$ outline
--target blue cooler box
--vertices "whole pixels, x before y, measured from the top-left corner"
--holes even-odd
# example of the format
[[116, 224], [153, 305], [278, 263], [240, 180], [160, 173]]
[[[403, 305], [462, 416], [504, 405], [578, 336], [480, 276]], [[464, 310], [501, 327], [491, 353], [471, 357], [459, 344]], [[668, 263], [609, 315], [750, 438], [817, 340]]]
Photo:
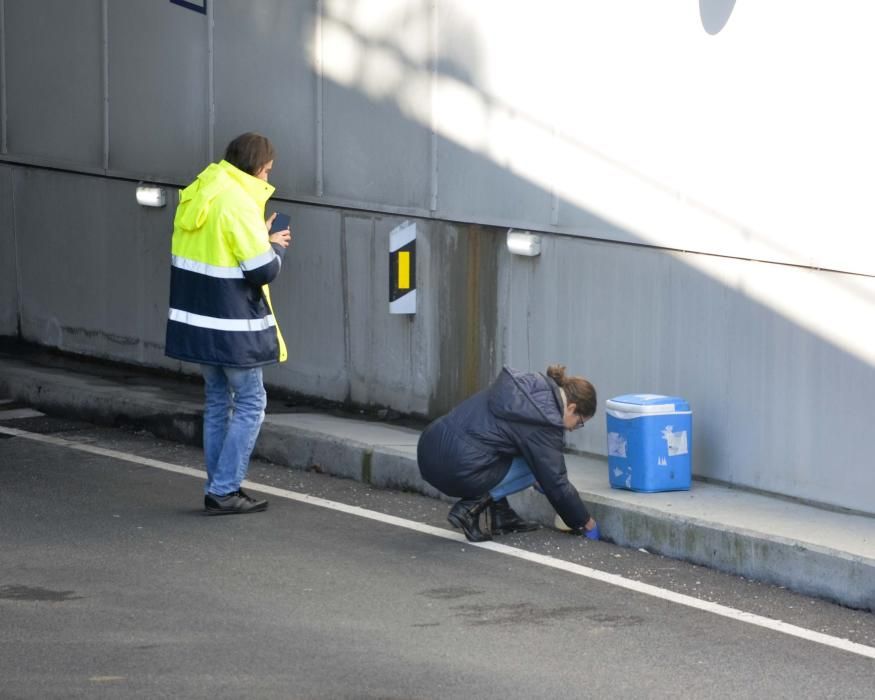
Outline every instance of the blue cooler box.
[[649, 394], [631, 394], [607, 400], [608, 461], [610, 486], [617, 488], [645, 492], [688, 490], [691, 484], [691, 466], [690, 453], [692, 448], [691, 411], [687, 402], [683, 398]]

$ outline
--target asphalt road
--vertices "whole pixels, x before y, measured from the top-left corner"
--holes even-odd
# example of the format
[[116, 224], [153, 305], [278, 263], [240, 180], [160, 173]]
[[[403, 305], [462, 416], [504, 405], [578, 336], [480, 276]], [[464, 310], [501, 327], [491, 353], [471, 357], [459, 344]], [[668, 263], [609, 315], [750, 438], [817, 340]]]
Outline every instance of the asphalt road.
[[[591, 698], [871, 698], [875, 684], [875, 660], [516, 558], [390, 524], [274, 496], [267, 512], [245, 516], [205, 517], [199, 479], [120, 459], [0, 434], [0, 698], [454, 698]], [[875, 647], [875, 616], [657, 556], [544, 530], [499, 540], [520, 549], [581, 564]], [[248, 477], [257, 482], [444, 528], [447, 504], [416, 495], [375, 490], [356, 482], [255, 462]], [[31, 418], [0, 424], [187, 467], [200, 467], [200, 451], [136, 433], [47, 418]]]

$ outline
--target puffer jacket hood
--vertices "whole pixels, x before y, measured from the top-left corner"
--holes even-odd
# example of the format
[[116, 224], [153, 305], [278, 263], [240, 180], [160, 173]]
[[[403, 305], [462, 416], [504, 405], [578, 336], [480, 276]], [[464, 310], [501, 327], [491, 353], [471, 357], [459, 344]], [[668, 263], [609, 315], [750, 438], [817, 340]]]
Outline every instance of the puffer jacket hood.
[[224, 160], [219, 163], [212, 163], [200, 173], [194, 181], [180, 193], [180, 201], [174, 220], [174, 227], [187, 232], [194, 232], [203, 228], [207, 220], [213, 200], [236, 184], [242, 187], [252, 198], [256, 204], [262, 208], [273, 192], [275, 188], [264, 181], [242, 172]]
[[504, 367], [489, 391], [489, 408], [495, 416], [502, 419], [563, 428], [563, 417], [560, 408], [561, 400], [558, 396], [558, 388], [552, 380], [540, 373], [523, 372], [509, 367]]

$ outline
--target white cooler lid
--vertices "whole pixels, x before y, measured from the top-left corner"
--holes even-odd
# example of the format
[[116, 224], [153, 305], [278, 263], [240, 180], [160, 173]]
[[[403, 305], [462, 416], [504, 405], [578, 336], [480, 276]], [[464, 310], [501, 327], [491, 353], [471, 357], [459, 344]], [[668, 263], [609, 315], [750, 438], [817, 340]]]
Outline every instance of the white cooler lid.
[[609, 410], [631, 413], [652, 414], [668, 413], [691, 412], [688, 402], [679, 397], [651, 394], [630, 394], [616, 397], [606, 400], [606, 405]]

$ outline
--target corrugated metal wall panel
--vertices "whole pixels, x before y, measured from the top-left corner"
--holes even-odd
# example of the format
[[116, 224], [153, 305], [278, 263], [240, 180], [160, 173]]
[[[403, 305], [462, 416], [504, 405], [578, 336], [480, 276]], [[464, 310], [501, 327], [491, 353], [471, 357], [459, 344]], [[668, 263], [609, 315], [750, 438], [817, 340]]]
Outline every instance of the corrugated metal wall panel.
[[[861, 87], [874, 51], [864, 28], [875, 16], [872, 3], [852, 2], [854, 21], [843, 24], [841, 37], [822, 37], [835, 50], [812, 54], [808, 42], [824, 26], [820, 8], [780, 2], [733, 12], [719, 34], [710, 33], [696, 8], [631, 0], [599, 5], [545, 0], [534, 13], [527, 2], [384, 0], [377, 2], [238, 3], [221, 0], [208, 4], [216, 25], [211, 36], [210, 17], [166, 1], [105, 0], [108, 9], [109, 173], [186, 182], [237, 133], [251, 128], [267, 132], [279, 145], [276, 178], [281, 196], [382, 211], [555, 232], [873, 275], [872, 213], [865, 205], [875, 151], [875, 105]], [[103, 166], [102, 0], [23, 2], [6, 2], [8, 157], [92, 171]], [[214, 129], [210, 125], [211, 65], [214, 78]], [[782, 32], [782, 52], [774, 53], [772, 37]], [[783, 31], [786, 12], [794, 15], [793, 31]]]
[[47, 157], [57, 162], [101, 167], [103, 158], [103, 102], [101, 45], [102, 27], [100, 0], [30, 2], [18, 0], [5, 2], [7, 136], [9, 153], [27, 156]]
[[[411, 118], [406, 110], [411, 100], [427, 113], [429, 109], [428, 75], [420, 79], [427, 60], [430, 35], [428, 3], [411, 3], [406, 0], [387, 0], [367, 7], [328, 3], [322, 29], [322, 58], [325, 69], [323, 90], [324, 112], [324, 195], [356, 202], [383, 204], [427, 210], [430, 202], [431, 134], [428, 118]], [[406, 97], [399, 100], [401, 91]]]
[[0, 335], [13, 335], [17, 332], [19, 297], [18, 291], [17, 256], [16, 251], [12, 181], [13, 181], [13, 168], [0, 165]]
[[316, 193], [317, 147], [316, 79], [311, 63], [313, 27], [315, 23], [316, 1], [289, 3], [284, 0], [260, 0], [256, 3], [219, 3], [215, 5], [214, 62], [216, 114], [215, 135], [215, 159], [221, 158], [228, 142], [240, 133], [254, 131], [265, 134], [276, 145], [277, 153], [271, 178], [280, 196], [312, 195]]
[[538, 117], [554, 97], [558, 67], [551, 62], [549, 33], [544, 31], [557, 18], [548, 5], [535, 12], [521, 4], [475, 3], [453, 0], [436, 4], [438, 33], [436, 88], [437, 115], [436, 128], [440, 136], [438, 164], [439, 182], [439, 214], [445, 218], [469, 221], [504, 222], [522, 227], [548, 228], [551, 224], [552, 194], [549, 184], [550, 173], [543, 178], [544, 163], [552, 158], [551, 123]]
[[206, 16], [168, 2], [131, 2], [127, 0], [109, 0], [108, 11], [109, 37], [109, 142], [110, 170], [159, 179], [190, 179], [208, 162], [209, 120], [208, 20]]

